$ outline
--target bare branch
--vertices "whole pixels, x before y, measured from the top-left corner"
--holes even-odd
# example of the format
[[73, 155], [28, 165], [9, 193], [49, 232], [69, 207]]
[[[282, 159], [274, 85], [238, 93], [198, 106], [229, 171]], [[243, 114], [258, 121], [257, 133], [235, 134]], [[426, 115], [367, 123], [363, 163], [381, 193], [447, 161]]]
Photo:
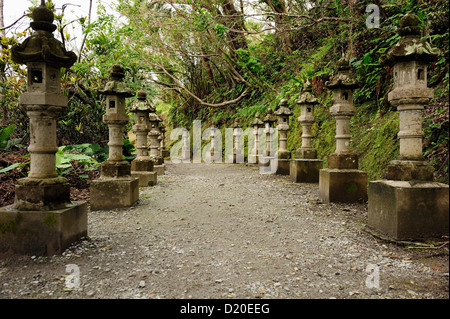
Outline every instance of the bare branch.
[[24, 14], [10, 25], [2, 28], [0, 28], [1, 31], [2, 29], [2, 31], [10, 28], [20, 21], [22, 18], [23, 20], [23, 18], [28, 16], [28, 13], [24, 13]]
[[210, 107], [221, 107], [236, 103], [246, 96], [248, 92], [247, 88], [238, 98], [220, 103], [209, 103], [204, 101], [198, 97], [184, 86], [178, 79], [169, 72], [161, 65], [157, 63], [151, 62], [149, 63], [160, 69], [170, 78], [174, 81], [179, 88], [185, 92], [190, 96], [197, 101], [202, 105]]

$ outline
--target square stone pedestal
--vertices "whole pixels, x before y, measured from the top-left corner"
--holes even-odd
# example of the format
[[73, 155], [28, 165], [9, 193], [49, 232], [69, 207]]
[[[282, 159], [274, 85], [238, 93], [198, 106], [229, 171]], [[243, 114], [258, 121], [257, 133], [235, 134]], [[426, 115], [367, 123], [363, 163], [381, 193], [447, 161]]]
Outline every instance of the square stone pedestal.
[[162, 156], [164, 159], [170, 157], [170, 152], [166, 149], [164, 149], [161, 151], [162, 155]]
[[131, 177], [139, 179], [139, 187], [143, 187], [154, 186], [157, 184], [157, 172], [153, 171], [152, 172], [138, 171], [131, 171]]
[[139, 179], [131, 177], [127, 178], [121, 177], [123, 178], [102, 178], [92, 181], [90, 187], [91, 207], [91, 211], [128, 207], [134, 204], [139, 198]]
[[139, 187], [144, 187], [153, 186], [157, 184], [157, 173], [153, 170], [154, 166], [154, 162], [150, 159], [138, 160], [140, 159], [135, 159], [131, 164], [131, 176], [139, 179]]
[[367, 200], [367, 174], [363, 171], [355, 169], [329, 169], [321, 169], [319, 173], [319, 197], [324, 202], [362, 202]]
[[277, 169], [276, 174], [281, 175], [290, 175], [290, 159], [280, 159], [279, 157], [278, 161], [278, 165]]
[[27, 211], [14, 209], [12, 205], [0, 208], [0, 258], [12, 255], [47, 256], [61, 253], [73, 243], [83, 237], [87, 236], [87, 214], [88, 212], [87, 203], [83, 202], [71, 202], [63, 208], [56, 210]]
[[370, 232], [379, 237], [393, 241], [416, 240], [438, 238], [449, 233], [449, 186], [445, 184], [434, 182], [418, 182], [383, 180], [369, 182], [368, 222], [367, 228]]
[[250, 155], [252, 154], [248, 155], [248, 164], [256, 164], [256, 166], [259, 162], [259, 155]]
[[292, 159], [290, 162], [290, 177], [291, 181], [298, 183], [319, 183], [319, 172], [323, 167], [323, 161], [318, 159]]
[[162, 176], [166, 174], [165, 173], [166, 165], [164, 164], [160, 164], [162, 165], [155, 165], [154, 164], [153, 169], [157, 174], [158, 176]]

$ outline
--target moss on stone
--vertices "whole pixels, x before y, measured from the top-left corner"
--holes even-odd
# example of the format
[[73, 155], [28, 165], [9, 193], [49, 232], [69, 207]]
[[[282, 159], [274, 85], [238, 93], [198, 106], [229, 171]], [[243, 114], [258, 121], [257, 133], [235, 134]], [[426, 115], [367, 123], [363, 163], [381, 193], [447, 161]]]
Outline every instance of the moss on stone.
[[6, 221], [2, 221], [4, 220], [1, 218], [0, 219], [0, 234], [12, 233], [16, 233], [18, 229], [18, 227], [21, 222], [23, 218], [21, 214], [15, 214], [17, 215], [13, 218]]
[[53, 214], [48, 214], [44, 217], [43, 222], [44, 224], [51, 228], [54, 228], [59, 222], [55, 215]]

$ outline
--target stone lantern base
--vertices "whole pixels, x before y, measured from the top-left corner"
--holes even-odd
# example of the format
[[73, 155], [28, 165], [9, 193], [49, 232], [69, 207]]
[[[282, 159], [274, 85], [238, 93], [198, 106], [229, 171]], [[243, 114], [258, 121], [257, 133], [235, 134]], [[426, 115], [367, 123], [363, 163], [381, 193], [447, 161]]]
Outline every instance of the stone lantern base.
[[153, 164], [153, 171], [155, 171], [159, 177], [160, 176], [166, 175], [165, 174], [166, 165], [164, 163], [164, 158], [161, 156], [152, 156]]
[[170, 157], [170, 154], [169, 150], [168, 150], [164, 148], [164, 149], [161, 150], [162, 156], [164, 159]]
[[91, 182], [90, 190], [91, 204], [91, 211], [104, 210], [108, 210], [118, 208], [130, 207], [137, 201], [139, 200], [139, 178], [130, 177], [126, 178], [101, 178]]
[[318, 159], [292, 159], [290, 162], [290, 177], [291, 181], [298, 183], [319, 183], [319, 172], [323, 167], [323, 161]]
[[28, 211], [15, 209], [11, 206], [0, 208], [0, 258], [12, 255], [47, 256], [56, 254], [60, 254], [74, 242], [87, 235], [87, 203], [83, 202], [72, 202], [63, 208], [52, 210], [46, 210]]
[[341, 169], [329, 168], [327, 169], [321, 169], [319, 173], [319, 197], [324, 202], [362, 202], [367, 200], [367, 174], [363, 171], [355, 169]]
[[378, 237], [394, 241], [416, 240], [438, 238], [449, 233], [449, 186], [445, 184], [434, 182], [420, 182], [385, 180], [378, 180], [369, 183], [368, 219], [367, 230]]
[[388, 180], [401, 180], [408, 181], [412, 180], [433, 181], [434, 177], [434, 169], [432, 165], [427, 161], [423, 161], [399, 160], [394, 160], [396, 161], [391, 161], [388, 167], [385, 178]]
[[165, 173], [166, 165], [164, 164], [160, 164], [162, 165], [154, 165], [154, 170], [157, 174], [159, 176], [165, 175]]
[[154, 163], [150, 158], [146, 159], [136, 159], [131, 162], [131, 176], [139, 179], [139, 187], [153, 186], [157, 184], [157, 172], [153, 171]]
[[278, 175], [290, 175], [290, 159], [280, 159], [279, 157], [278, 161], [278, 165], [276, 173]]
[[45, 256], [62, 253], [73, 242], [87, 235], [87, 204], [83, 202], [70, 202], [70, 185], [65, 177], [47, 178], [31, 178], [27, 177], [18, 180], [16, 185], [15, 198], [14, 204], [0, 209], [0, 257], [10, 255], [26, 255]]
[[290, 161], [290, 178], [293, 182], [302, 183], [319, 183], [319, 172], [323, 167], [323, 161], [318, 159], [317, 158], [317, 154], [315, 149], [311, 148], [300, 148], [296, 150], [296, 158]]
[[259, 155], [249, 154], [248, 157], [248, 164], [259, 164]]
[[278, 165], [276, 173], [278, 175], [290, 175], [290, 167], [291, 153], [288, 151], [278, 151]]
[[101, 177], [97, 180], [92, 181], [90, 187], [91, 207], [91, 211], [102, 210], [107, 210], [117, 208], [129, 207], [139, 200], [139, 179], [131, 176], [130, 164], [125, 161], [120, 162], [106, 162], [101, 165]]
[[325, 202], [362, 202], [367, 200], [367, 184], [368, 180], [367, 175], [364, 171], [358, 169], [358, 159], [357, 155], [350, 153], [342, 153], [338, 154], [334, 153], [328, 156], [328, 169], [321, 169], [319, 173], [319, 195], [321, 200]]

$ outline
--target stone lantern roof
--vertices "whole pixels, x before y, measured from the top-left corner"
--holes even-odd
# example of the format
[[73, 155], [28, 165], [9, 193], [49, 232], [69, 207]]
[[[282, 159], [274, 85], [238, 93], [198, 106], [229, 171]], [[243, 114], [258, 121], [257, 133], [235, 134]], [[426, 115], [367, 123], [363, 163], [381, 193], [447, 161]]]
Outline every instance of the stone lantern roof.
[[338, 62], [338, 74], [334, 76], [331, 80], [326, 82], [325, 85], [330, 89], [356, 89], [359, 85], [358, 81], [354, 78], [350, 72], [351, 67], [349, 61], [343, 57]]
[[319, 103], [318, 99], [312, 94], [312, 86], [309, 80], [307, 80], [304, 85], [303, 90], [303, 92], [297, 100], [296, 103], [299, 104], [310, 104], [314, 105]]
[[273, 114], [273, 110], [270, 108], [269, 108], [266, 113], [265, 117], [263, 118], [263, 122], [266, 123], [266, 122], [271, 123], [273, 123], [277, 121], [277, 119], [275, 115]]
[[53, 24], [54, 18], [53, 12], [49, 9], [47, 7], [44, 0], [41, 0], [41, 5], [35, 8], [32, 12], [32, 17], [33, 21], [29, 24], [35, 32], [21, 44], [16, 45], [11, 48], [11, 57], [14, 62], [20, 64], [26, 64], [30, 62], [42, 62], [50, 64], [55, 67], [62, 67], [69, 68], [74, 64], [77, 59], [77, 55], [73, 52], [68, 52], [66, 50], [61, 42], [54, 38], [52, 32], [56, 30], [57, 26]]
[[261, 126], [265, 123], [260, 119], [261, 115], [260, 112], [258, 112], [255, 114], [255, 118], [251, 123], [252, 126], [258, 125], [256, 126]]
[[134, 96], [133, 92], [123, 80], [125, 76], [123, 67], [119, 64], [115, 64], [111, 69], [110, 76], [110, 80], [108, 81], [103, 89], [98, 90], [99, 93], [105, 95], [116, 95], [124, 97], [130, 97]]
[[421, 39], [421, 35], [422, 29], [419, 18], [412, 12], [408, 13], [400, 20], [399, 25], [398, 32], [401, 38], [385, 55], [381, 56], [380, 60], [381, 64], [391, 66], [398, 62], [416, 60], [426, 62], [434, 62], [440, 54], [440, 50], [436, 48], [432, 48], [430, 44], [426, 41]]
[[155, 123], [163, 122], [162, 121], [162, 119], [154, 112], [153, 112], [149, 114], [149, 121]]
[[155, 108], [151, 105], [149, 101], [147, 101], [147, 96], [145, 91], [144, 90], [140, 90], [137, 94], [137, 100], [132, 103], [129, 110], [134, 113], [137, 112], [144, 112], [146, 113], [155, 112]]
[[293, 112], [289, 109], [288, 105], [288, 101], [286, 99], [282, 99], [280, 103], [280, 106], [276, 112], [274, 112], [275, 115], [280, 116], [289, 116], [293, 114]]

